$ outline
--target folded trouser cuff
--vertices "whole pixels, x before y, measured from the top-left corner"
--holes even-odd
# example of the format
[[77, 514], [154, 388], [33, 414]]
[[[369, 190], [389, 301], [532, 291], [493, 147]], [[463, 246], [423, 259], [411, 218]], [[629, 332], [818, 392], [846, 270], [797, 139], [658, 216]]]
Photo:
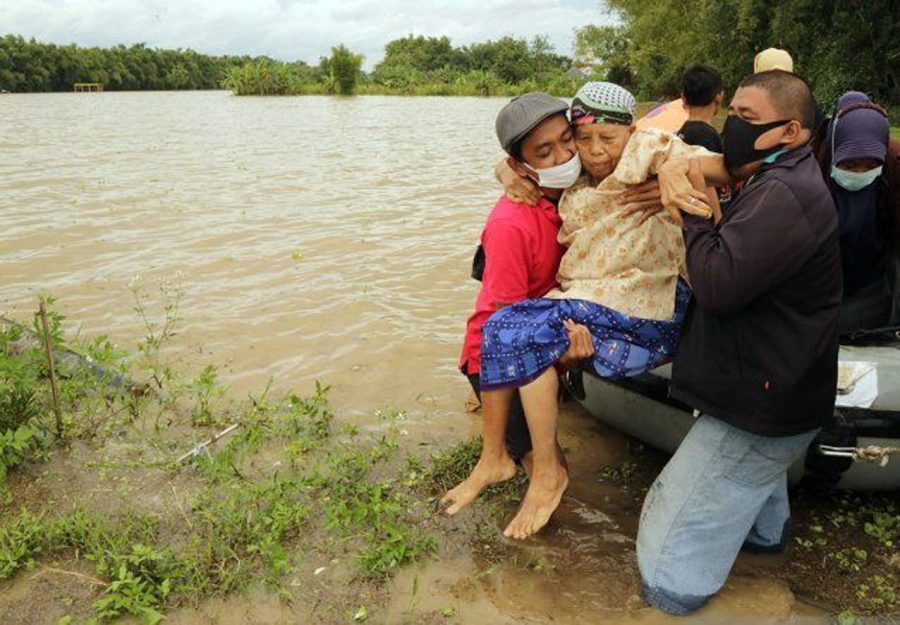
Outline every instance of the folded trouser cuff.
[[695, 595], [682, 595], [668, 592], [658, 587], [652, 588], [645, 583], [642, 583], [642, 592], [645, 602], [650, 605], [670, 614], [681, 616], [689, 614], [695, 611], [704, 605], [710, 599], [712, 595], [697, 596]]
[[742, 545], [741, 550], [748, 553], [755, 554], [778, 554], [783, 553], [786, 549], [792, 533], [790, 517], [784, 523], [780, 539], [774, 543], [765, 543], [760, 541], [753, 530]]

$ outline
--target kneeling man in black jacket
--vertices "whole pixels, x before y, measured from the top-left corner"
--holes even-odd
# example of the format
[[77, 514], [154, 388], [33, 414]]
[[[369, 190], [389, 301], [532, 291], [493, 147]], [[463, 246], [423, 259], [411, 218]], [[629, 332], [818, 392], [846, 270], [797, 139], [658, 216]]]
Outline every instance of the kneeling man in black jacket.
[[833, 411], [837, 375], [838, 317], [842, 291], [837, 212], [808, 142], [815, 122], [815, 108], [808, 85], [794, 74], [771, 70], [744, 79], [731, 101], [723, 133], [724, 156], [669, 162], [659, 174], [664, 203], [673, 206], [691, 202], [687, 175], [702, 172], [707, 184], [722, 185], [738, 180], [744, 183], [718, 225], [686, 214], [684, 234], [688, 273], [695, 298], [682, 331], [672, 375], [671, 396], [695, 408], [701, 416], [650, 489], [641, 514], [637, 551], [645, 601], [670, 613], [685, 614], [700, 607], [721, 588], [740, 550], [781, 551], [790, 533], [786, 471], [804, 452]]

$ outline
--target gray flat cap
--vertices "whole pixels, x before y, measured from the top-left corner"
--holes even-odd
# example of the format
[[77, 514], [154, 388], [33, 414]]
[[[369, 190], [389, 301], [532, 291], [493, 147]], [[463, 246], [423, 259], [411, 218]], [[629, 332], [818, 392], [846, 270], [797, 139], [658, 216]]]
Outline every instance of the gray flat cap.
[[501, 146], [507, 153], [511, 146], [547, 118], [555, 114], [567, 111], [570, 106], [564, 101], [542, 92], [530, 92], [514, 98], [501, 110], [496, 119], [496, 133]]

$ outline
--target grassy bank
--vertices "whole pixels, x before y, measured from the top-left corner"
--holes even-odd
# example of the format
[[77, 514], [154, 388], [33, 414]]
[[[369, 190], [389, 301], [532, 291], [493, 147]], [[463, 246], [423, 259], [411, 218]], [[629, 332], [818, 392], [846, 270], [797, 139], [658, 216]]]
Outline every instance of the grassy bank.
[[[61, 578], [70, 582], [62, 596], [44, 597], [38, 590], [26, 591], [27, 601], [3, 605], [4, 622], [98, 622], [130, 613], [146, 623], [158, 623], [166, 611], [255, 587], [304, 606], [319, 620], [364, 620], [376, 607], [385, 581], [398, 567], [433, 552], [438, 544], [430, 494], [423, 490], [432, 469], [432, 459], [409, 454], [400, 447], [401, 413], [380, 414], [368, 435], [349, 423], [337, 424], [322, 384], [307, 395], [286, 394], [275, 397], [266, 388], [242, 401], [230, 398], [210, 365], [188, 376], [167, 363], [160, 351], [174, 336], [178, 323], [177, 295], [156, 309], [136, 290], [138, 311], [148, 331], [134, 354], [117, 349], [107, 338], [69, 340], [62, 332], [63, 317], [51, 311], [49, 339], [53, 348], [63, 423], [62, 436], [57, 439], [48, 364], [39, 323], [33, 333], [20, 325], [0, 324], [0, 464], [4, 496], [0, 526], [0, 580], [16, 580], [31, 589], [35, 579]], [[307, 592], [327, 579], [334, 586], [312, 603]], [[208, 447], [199, 444], [235, 423], [234, 432]], [[129, 382], [136, 373], [144, 374], [142, 383]]]
[[[449, 96], [472, 97], [511, 97], [534, 91], [545, 91], [558, 97], [571, 98], [582, 83], [574, 80], [561, 80], [549, 85], [539, 85], [533, 82], [511, 84], [462, 80], [454, 83], [440, 83], [420, 84], [398, 87], [368, 83], [362, 83], [355, 87], [354, 95], [369, 96]], [[334, 95], [335, 91], [330, 85], [318, 83], [299, 83], [286, 86], [282, 89], [250, 84], [229, 83], [234, 94], [244, 96], [273, 96]]]
[[526, 78], [513, 82], [504, 80], [490, 71], [474, 70], [463, 72], [451, 72], [425, 79], [413, 76], [379, 80], [377, 76], [355, 79], [349, 92], [342, 90], [334, 76], [312, 73], [294, 65], [258, 62], [231, 69], [223, 82], [224, 86], [239, 96], [262, 96], [325, 95], [351, 92], [357, 95], [441, 96], [513, 96], [532, 91], [543, 91], [563, 97], [571, 97], [585, 80], [571, 77], [561, 70], [538, 78]]
[[[201, 363], [176, 368], [164, 355], [180, 328], [179, 287], [162, 283], [158, 301], [150, 298], [143, 284], [134, 283], [135, 309], [146, 331], [134, 350], [121, 350], [107, 338], [65, 335], [63, 318], [51, 308], [48, 335], [58, 380], [62, 430], [58, 439], [42, 327], [0, 323], [0, 478], [4, 495], [0, 508], [0, 622], [30, 623], [102, 622], [129, 614], [149, 624], [215, 600], [244, 595], [276, 598], [290, 607], [291, 620], [303, 622], [384, 622], [394, 574], [414, 561], [448, 561], [461, 551], [475, 559], [476, 569], [462, 571], [468, 586], [489, 585], [492, 569], [517, 565], [530, 580], [557, 574], [565, 584], [566, 564], [541, 548], [545, 537], [520, 545], [501, 540], [498, 532], [520, 501], [526, 483], [522, 475], [493, 489], [459, 520], [435, 514], [435, 497], [467, 475], [479, 455], [478, 442], [465, 442], [435, 452], [408, 436], [403, 413], [377, 413], [361, 422], [337, 417], [321, 384], [303, 394], [262, 389], [242, 399], [233, 397], [221, 383], [215, 368]], [[795, 507], [796, 535], [789, 560], [764, 572], [837, 614], [898, 614], [896, 545], [900, 537], [900, 511], [890, 496], [855, 497], [800, 491]], [[636, 446], [618, 466], [596, 467], [596, 488], [616, 491], [635, 520], [645, 491], [665, 460], [660, 454]], [[433, 613], [412, 615], [412, 622], [451, 622], [463, 598], [447, 593]], [[635, 565], [626, 559], [623, 570], [606, 573], [620, 579], [636, 579]], [[203, 443], [233, 424], [238, 427], [212, 444]], [[413, 595], [425, 592], [413, 577]]]

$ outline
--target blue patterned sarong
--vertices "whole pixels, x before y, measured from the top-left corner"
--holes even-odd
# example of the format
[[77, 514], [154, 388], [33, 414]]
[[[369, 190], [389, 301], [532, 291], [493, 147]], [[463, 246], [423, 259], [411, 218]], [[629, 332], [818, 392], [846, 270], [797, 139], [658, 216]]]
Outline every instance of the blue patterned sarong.
[[482, 390], [491, 390], [508, 387], [520, 387], [534, 380], [557, 361], [569, 347], [568, 334], [562, 322], [569, 319], [588, 328], [596, 351], [591, 363], [597, 376], [614, 379], [638, 375], [663, 364], [675, 354], [681, 324], [691, 298], [691, 290], [680, 280], [676, 290], [675, 313], [669, 321], [649, 320], [629, 316], [590, 301], [575, 299], [530, 299], [508, 306], [494, 313], [484, 324], [480, 381]]

